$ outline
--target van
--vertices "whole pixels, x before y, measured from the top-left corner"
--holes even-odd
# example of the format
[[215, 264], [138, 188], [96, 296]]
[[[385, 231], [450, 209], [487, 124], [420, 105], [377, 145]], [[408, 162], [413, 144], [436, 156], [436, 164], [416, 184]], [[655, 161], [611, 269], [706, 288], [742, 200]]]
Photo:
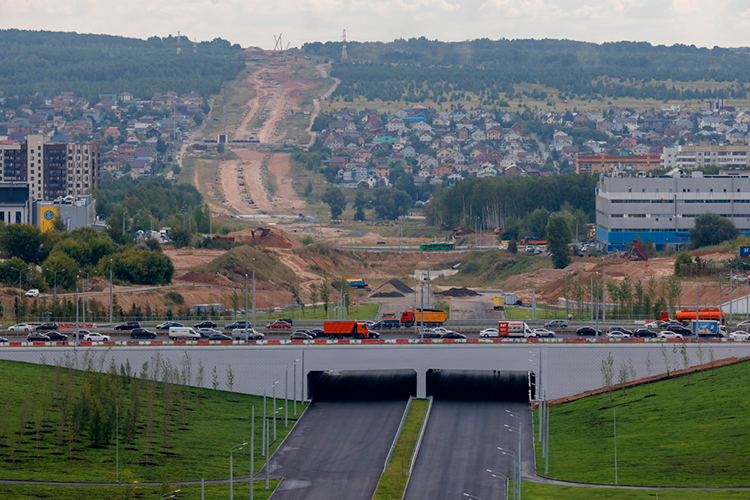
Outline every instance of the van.
[[170, 340], [199, 340], [203, 337], [198, 333], [191, 327], [170, 327], [169, 331], [168, 336]]
[[498, 326], [498, 337], [515, 337], [532, 338], [536, 336], [527, 324], [522, 321], [499, 321]]
[[261, 340], [265, 337], [263, 334], [258, 332], [252, 328], [244, 329], [243, 327], [238, 329], [233, 329], [231, 335], [233, 340], [247, 341], [248, 340]]

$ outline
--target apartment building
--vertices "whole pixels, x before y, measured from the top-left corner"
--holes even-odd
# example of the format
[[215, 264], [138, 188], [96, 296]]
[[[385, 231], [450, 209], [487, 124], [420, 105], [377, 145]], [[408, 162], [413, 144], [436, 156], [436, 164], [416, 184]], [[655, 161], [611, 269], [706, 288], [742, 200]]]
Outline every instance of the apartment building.
[[661, 167], [671, 169], [676, 167], [687, 170], [710, 165], [725, 167], [738, 167], [742, 168], [750, 166], [750, 146], [744, 145], [688, 145], [664, 148], [661, 158]]
[[688, 176], [678, 172], [673, 176], [643, 177], [601, 176], [596, 189], [596, 240], [599, 247], [608, 251], [626, 250], [626, 244], [640, 236], [643, 241], [652, 240], [658, 249], [680, 249], [690, 242], [688, 231], [693, 225], [696, 216], [709, 212], [718, 214], [733, 221], [743, 235], [750, 235], [750, 176], [705, 176], [700, 172], [693, 172]]
[[610, 173], [615, 170], [626, 171], [648, 172], [660, 168], [660, 159], [659, 155], [648, 154], [646, 155], [617, 155], [597, 154], [595, 155], [578, 155], [576, 159], [576, 173], [581, 174]]
[[0, 143], [0, 182], [28, 183], [30, 201], [43, 200], [52, 200], [62, 197], [70, 196], [77, 197], [88, 193], [89, 189], [98, 185], [100, 170], [100, 149], [98, 143], [49, 143], [43, 135], [28, 135], [25, 143]]

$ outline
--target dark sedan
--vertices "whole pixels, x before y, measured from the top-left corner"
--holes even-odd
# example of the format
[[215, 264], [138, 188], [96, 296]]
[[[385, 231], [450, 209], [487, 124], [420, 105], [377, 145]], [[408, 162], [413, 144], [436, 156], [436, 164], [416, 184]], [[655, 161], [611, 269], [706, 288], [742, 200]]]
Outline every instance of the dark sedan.
[[57, 330], [59, 329], [59, 325], [55, 323], [51, 322], [45, 322], [35, 328], [37, 330]]
[[656, 338], [657, 336], [657, 332], [650, 330], [647, 328], [639, 328], [634, 331], [632, 336], [636, 338]]
[[36, 332], [30, 332], [27, 337], [27, 341], [34, 342], [46, 342], [50, 340], [50, 338], [46, 335], [42, 333]]
[[232, 338], [222, 333], [214, 333], [209, 336], [208, 340], [211, 341], [228, 341], [232, 340]]
[[57, 331], [47, 331], [49, 332], [45, 332], [45, 334], [50, 340], [55, 341], [65, 341], [68, 339], [68, 335], [63, 334]]
[[200, 328], [215, 328], [217, 327], [217, 323], [210, 321], [204, 321], [195, 325], [194, 326], [195, 329]]
[[114, 329], [117, 330], [132, 330], [136, 328], [140, 328], [141, 326], [139, 322], [135, 321], [129, 321], [115, 326]]
[[289, 337], [293, 340], [310, 340], [314, 338], [313, 336], [306, 332], [302, 331], [294, 331]]
[[617, 332], [624, 333], [622, 334], [632, 335], [632, 331], [619, 326], [612, 326], [608, 331], [608, 333]]
[[590, 327], [580, 327], [576, 332], [577, 335], [582, 336], [595, 336], [598, 334], [600, 337], [602, 334], [602, 332]]
[[143, 328], [135, 328], [131, 330], [130, 337], [135, 339], [136, 338], [154, 338], [158, 335], [156, 333]]
[[460, 333], [454, 332], [447, 332], [442, 335], [443, 340], [444, 339], [465, 339], [468, 338], [464, 335]]
[[324, 333], [323, 329], [318, 328], [314, 329], [311, 329], [306, 332], [314, 337], [320, 337], [324, 335]]
[[684, 336], [688, 336], [693, 334], [693, 332], [689, 329], [681, 325], [673, 324], [675, 325], [671, 325], [666, 329], [669, 331], [680, 334]]

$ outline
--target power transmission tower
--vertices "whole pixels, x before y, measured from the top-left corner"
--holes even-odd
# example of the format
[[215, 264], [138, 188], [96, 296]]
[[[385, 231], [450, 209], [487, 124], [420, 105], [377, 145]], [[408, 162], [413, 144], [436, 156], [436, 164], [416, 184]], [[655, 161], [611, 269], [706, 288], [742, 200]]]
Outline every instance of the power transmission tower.
[[344, 28], [342, 38], [342, 48], [341, 63], [348, 63], [347, 46], [346, 36], [346, 32]]

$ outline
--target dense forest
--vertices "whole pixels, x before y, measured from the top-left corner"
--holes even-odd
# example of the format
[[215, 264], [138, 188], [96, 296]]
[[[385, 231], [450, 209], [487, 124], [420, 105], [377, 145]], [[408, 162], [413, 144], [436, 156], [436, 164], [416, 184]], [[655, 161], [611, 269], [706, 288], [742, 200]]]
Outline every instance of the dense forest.
[[[656, 46], [643, 42], [622, 42], [597, 44], [564, 40], [497, 40], [481, 39], [464, 42], [442, 42], [423, 38], [416, 39], [361, 43], [349, 42], [347, 47], [350, 64], [334, 64], [331, 74], [343, 80], [335, 94], [347, 100], [360, 96], [370, 99], [422, 101], [429, 99], [437, 101], [460, 100], [463, 92], [471, 92], [490, 100], [497, 100], [501, 91], [507, 99], [513, 97], [514, 85], [526, 83], [542, 84], [559, 92], [554, 96], [536, 96], [541, 99], [598, 98], [622, 97], [668, 99], [744, 98], [750, 88], [750, 54], [743, 49], [712, 48], [708, 49], [682, 45]], [[303, 45], [304, 52], [338, 60], [342, 45], [336, 42], [316, 42]], [[703, 90], [683, 89], [662, 83], [670, 80], [676, 82], [714, 81], [732, 84]]]
[[156, 92], [174, 91], [181, 94], [195, 91], [204, 96], [218, 93], [223, 81], [233, 79], [244, 66], [243, 59], [237, 55], [241, 48], [219, 38], [197, 44], [197, 53], [193, 53], [193, 43], [186, 37], [181, 37], [182, 52], [177, 55], [177, 37], [152, 37], [146, 40], [112, 36], [42, 31], [11, 30], [0, 30], [0, 89], [11, 104], [18, 98], [18, 102], [28, 102], [33, 98], [49, 98], [63, 91], [72, 91], [77, 95], [89, 99], [101, 93], [132, 92], [136, 98], [149, 99]]
[[[497, 227], [509, 227], [540, 209], [549, 213], [565, 209], [571, 213], [581, 211], [584, 221], [593, 221], [595, 212], [595, 191], [598, 175], [561, 175], [552, 177], [521, 177], [467, 178], [450, 187], [435, 192], [430, 200], [429, 213], [432, 223], [449, 229], [461, 225], [475, 227], [477, 223], [485, 229], [493, 229]], [[543, 237], [543, 228], [534, 235]]]

